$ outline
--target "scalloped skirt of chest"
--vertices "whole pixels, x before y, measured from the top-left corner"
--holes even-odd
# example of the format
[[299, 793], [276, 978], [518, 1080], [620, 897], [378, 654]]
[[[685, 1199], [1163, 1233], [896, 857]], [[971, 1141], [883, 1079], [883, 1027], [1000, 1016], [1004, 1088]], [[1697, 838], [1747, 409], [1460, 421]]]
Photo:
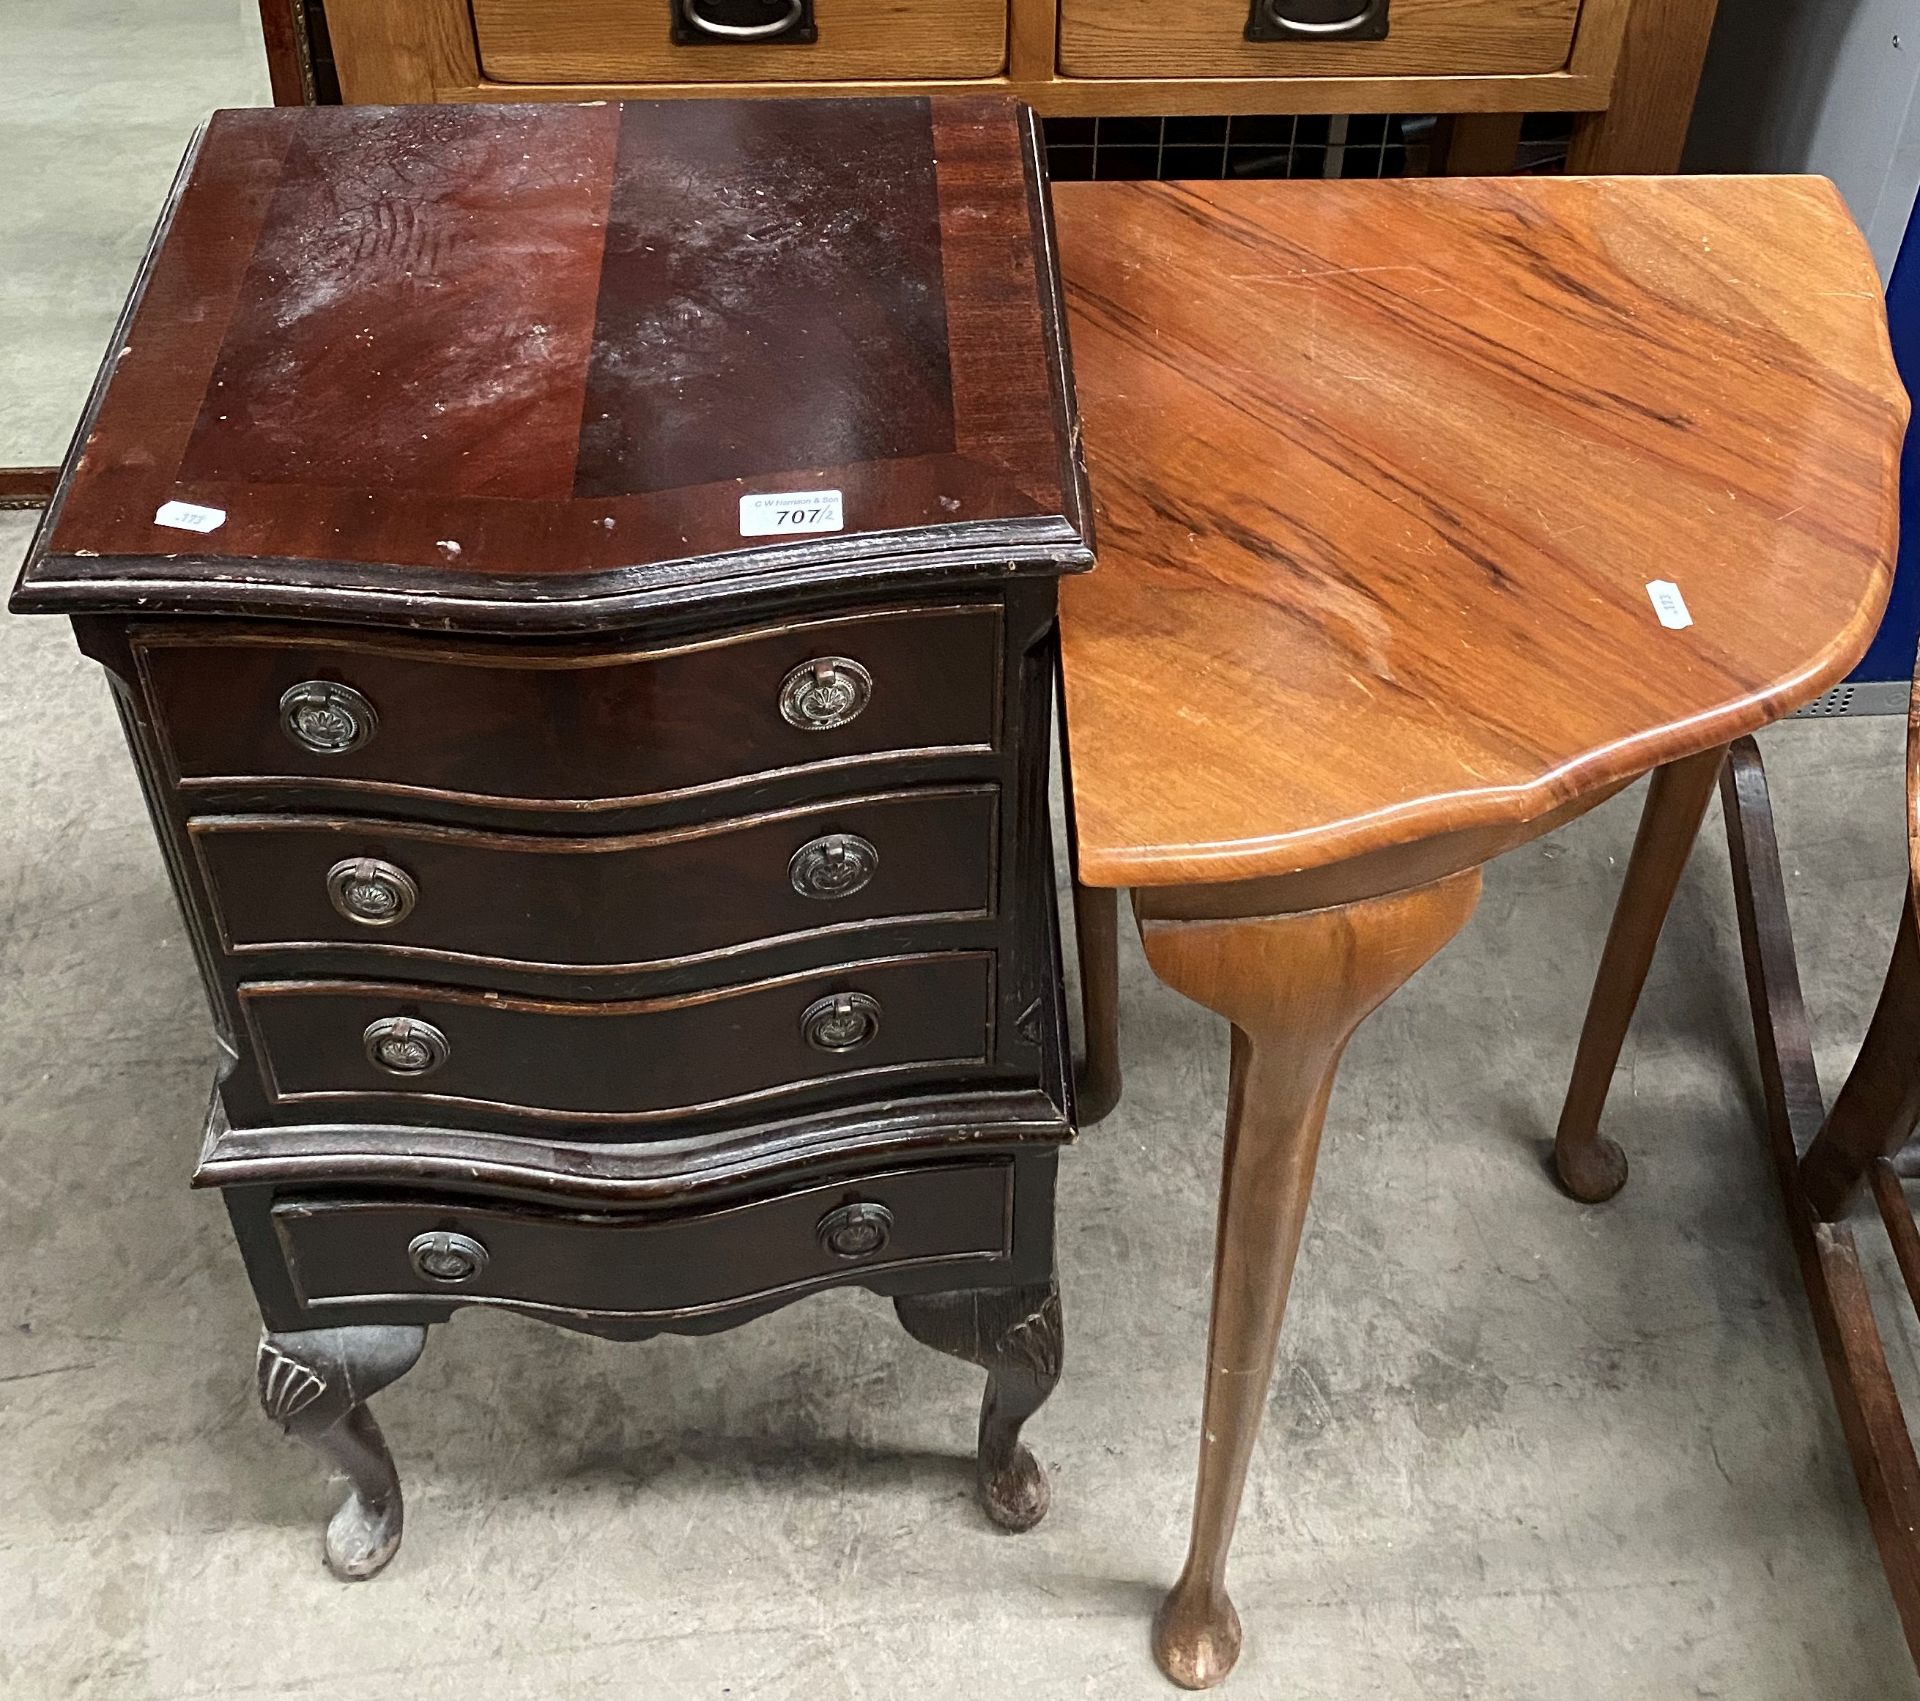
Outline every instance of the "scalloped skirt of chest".
[[140, 669], [172, 779], [188, 796], [264, 787], [323, 788], [369, 799], [424, 799], [505, 809], [616, 809], [713, 794], [797, 773], [856, 780], [862, 768], [904, 757], [992, 753], [1000, 747], [1001, 611], [995, 603], [893, 609], [771, 625], [637, 649], [545, 652], [372, 636], [322, 637], [256, 631], [150, 630], [134, 640]]

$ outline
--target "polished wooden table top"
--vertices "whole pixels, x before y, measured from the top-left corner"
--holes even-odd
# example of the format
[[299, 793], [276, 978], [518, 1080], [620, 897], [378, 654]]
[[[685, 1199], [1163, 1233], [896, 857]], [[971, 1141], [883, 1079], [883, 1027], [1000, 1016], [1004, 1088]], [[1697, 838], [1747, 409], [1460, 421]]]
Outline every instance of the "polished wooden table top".
[[[1063, 635], [1081, 880], [1099, 886], [1150, 886], [1247, 880], [1435, 847], [1400, 884], [1478, 862], [1578, 800], [1765, 724], [1842, 678], [1870, 640], [1891, 581], [1898, 458], [1908, 406], [1890, 356], [1875, 270], [1835, 191], [1821, 179], [1709, 179], [1062, 185], [1055, 202], [1098, 527], [1098, 571], [1064, 587]], [[1664, 625], [1648, 587], [1675, 584], [1692, 624]]]

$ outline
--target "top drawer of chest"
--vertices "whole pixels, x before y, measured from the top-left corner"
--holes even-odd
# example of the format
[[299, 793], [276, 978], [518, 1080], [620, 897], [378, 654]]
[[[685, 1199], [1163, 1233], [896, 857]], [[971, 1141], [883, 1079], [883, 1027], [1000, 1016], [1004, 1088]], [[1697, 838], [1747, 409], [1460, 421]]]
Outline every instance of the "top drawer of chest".
[[835, 773], [898, 757], [992, 752], [999, 744], [1001, 611], [996, 603], [897, 609], [772, 625], [670, 645], [585, 654], [285, 632], [147, 629], [133, 644], [172, 780], [189, 792], [282, 785], [508, 807], [611, 809], [711, 792], [794, 773]]
[[1561, 69], [1568, 61], [1581, 7], [1580, 0], [1263, 0], [1261, 40], [1248, 40], [1249, 0], [1060, 0], [1059, 64], [1069, 77], [1104, 78], [1357, 77], [1538, 74]]
[[812, 0], [813, 41], [781, 40], [779, 25], [802, 18], [802, 6], [773, 0], [472, 0], [475, 37], [486, 76], [504, 82], [726, 83], [988, 78], [999, 73], [1006, 60], [1008, 0]]

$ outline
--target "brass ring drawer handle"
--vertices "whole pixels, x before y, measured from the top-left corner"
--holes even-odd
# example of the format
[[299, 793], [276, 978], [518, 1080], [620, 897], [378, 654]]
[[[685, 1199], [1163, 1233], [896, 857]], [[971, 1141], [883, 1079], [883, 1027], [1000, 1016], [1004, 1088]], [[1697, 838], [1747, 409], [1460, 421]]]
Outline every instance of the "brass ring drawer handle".
[[788, 869], [791, 887], [800, 895], [819, 900], [834, 900], [854, 895], [867, 886], [878, 872], [878, 851], [868, 840], [852, 834], [829, 834], [813, 839], [794, 853]]
[[349, 858], [333, 864], [325, 881], [330, 901], [341, 916], [364, 926], [378, 928], [392, 926], [405, 919], [417, 902], [418, 886], [413, 877], [398, 865], [376, 858]]
[[316, 754], [340, 755], [362, 747], [376, 734], [379, 720], [371, 702], [353, 687], [326, 681], [307, 681], [292, 686], [282, 695], [279, 705], [281, 725], [288, 738], [299, 747]]
[[418, 1275], [439, 1285], [449, 1286], [462, 1284], [475, 1278], [486, 1269], [490, 1256], [485, 1246], [473, 1237], [456, 1232], [436, 1231], [417, 1235], [408, 1244], [409, 1261]]
[[690, 25], [701, 32], [730, 40], [749, 40], [764, 39], [785, 33], [799, 23], [804, 11], [804, 0], [791, 0], [783, 16], [769, 23], [748, 26], [725, 24], [704, 15], [699, 9], [695, 0], [682, 0], [682, 11]]
[[423, 1077], [439, 1069], [450, 1057], [450, 1045], [446, 1037], [436, 1026], [416, 1018], [389, 1017], [376, 1020], [366, 1027], [363, 1037], [365, 1054], [370, 1062], [385, 1073], [408, 1079]]
[[780, 712], [788, 724], [799, 730], [813, 732], [832, 730], [850, 723], [865, 710], [871, 699], [873, 684], [871, 673], [859, 663], [843, 656], [818, 657], [792, 669], [783, 682], [779, 699]]
[[840, 1207], [826, 1214], [817, 1225], [816, 1236], [822, 1248], [841, 1260], [855, 1261], [871, 1257], [885, 1249], [890, 1239], [893, 1215], [886, 1206], [871, 1202], [855, 1202]]
[[880, 1029], [881, 1007], [877, 1000], [862, 992], [829, 994], [812, 1002], [801, 1015], [801, 1030], [808, 1044], [818, 1051], [837, 1054], [851, 1052], [873, 1042]]

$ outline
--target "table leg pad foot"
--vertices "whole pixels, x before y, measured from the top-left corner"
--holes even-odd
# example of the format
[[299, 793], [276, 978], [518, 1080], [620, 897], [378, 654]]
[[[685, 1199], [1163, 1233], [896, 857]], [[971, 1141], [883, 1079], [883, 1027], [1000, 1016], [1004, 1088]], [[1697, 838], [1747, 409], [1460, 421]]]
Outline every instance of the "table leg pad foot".
[[1604, 1135], [1576, 1144], [1564, 1142], [1555, 1145], [1555, 1167], [1562, 1184], [1571, 1197], [1586, 1203], [1596, 1204], [1611, 1200], [1625, 1187], [1629, 1173], [1628, 1159], [1617, 1143]]
[[1231, 1600], [1222, 1592], [1191, 1590], [1180, 1584], [1163, 1601], [1154, 1619], [1152, 1643], [1155, 1660], [1165, 1675], [1178, 1685], [1193, 1690], [1210, 1688], [1225, 1680], [1238, 1660], [1242, 1642], [1241, 1624]]

